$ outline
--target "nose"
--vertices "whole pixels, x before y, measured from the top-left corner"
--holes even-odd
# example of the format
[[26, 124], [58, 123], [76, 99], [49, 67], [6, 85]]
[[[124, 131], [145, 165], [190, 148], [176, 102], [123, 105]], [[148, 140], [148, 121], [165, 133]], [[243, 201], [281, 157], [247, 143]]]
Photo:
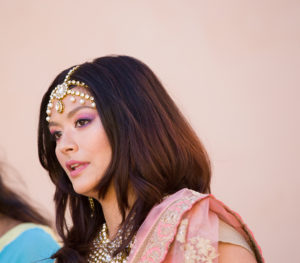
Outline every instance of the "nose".
[[74, 139], [70, 134], [66, 134], [66, 132], [60, 139], [59, 145], [59, 149], [62, 153], [66, 154], [70, 153], [75, 152], [78, 150], [78, 145]]

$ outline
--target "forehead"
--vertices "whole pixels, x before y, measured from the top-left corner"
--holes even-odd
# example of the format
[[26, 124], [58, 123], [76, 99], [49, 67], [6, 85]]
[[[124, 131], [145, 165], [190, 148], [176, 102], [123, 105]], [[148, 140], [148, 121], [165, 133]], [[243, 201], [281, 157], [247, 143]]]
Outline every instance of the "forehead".
[[68, 94], [62, 99], [58, 99], [56, 98], [52, 99], [50, 107], [49, 106], [49, 102], [47, 109], [47, 114], [49, 118], [49, 126], [50, 126], [57, 120], [68, 118], [74, 113], [83, 109], [91, 110], [95, 110], [95, 103], [93, 97], [92, 97], [90, 92], [85, 88], [81, 87], [75, 87], [71, 89], [68, 89], [73, 92], [69, 94]]

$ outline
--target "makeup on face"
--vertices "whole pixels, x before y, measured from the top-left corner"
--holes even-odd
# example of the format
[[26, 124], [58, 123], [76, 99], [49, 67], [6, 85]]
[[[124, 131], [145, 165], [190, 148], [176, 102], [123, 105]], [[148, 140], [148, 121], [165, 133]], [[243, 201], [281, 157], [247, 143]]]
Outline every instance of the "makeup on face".
[[[87, 126], [96, 118], [97, 114], [98, 113], [92, 112], [82, 112], [87, 109], [86, 108], [80, 109], [79, 108], [78, 112], [74, 113], [74, 115], [71, 115], [70, 119], [74, 121], [74, 127], [77, 128], [83, 128]], [[61, 131], [63, 126], [59, 123], [55, 122], [51, 122], [49, 125], [49, 128], [51, 135], [53, 141], [58, 141], [59, 139], [62, 135], [62, 131]]]
[[75, 177], [81, 173], [89, 164], [89, 162], [82, 162], [74, 160], [70, 160], [65, 163], [65, 165], [69, 171], [71, 177]]
[[106, 171], [111, 161], [112, 155], [112, 150], [107, 136], [97, 109], [88, 104], [82, 104], [78, 101], [72, 101], [69, 96], [66, 96], [63, 102], [65, 107], [63, 112], [61, 113], [52, 108], [50, 121], [48, 123], [51, 135], [56, 143], [55, 148], [55, 154], [59, 163], [69, 178], [76, 193], [92, 197], [95, 193], [95, 188], [99, 183]]
[[80, 125], [78, 126], [83, 127], [87, 125], [91, 122], [96, 118], [96, 114], [94, 113], [79, 113], [75, 118], [76, 122], [75, 120], [76, 125]]

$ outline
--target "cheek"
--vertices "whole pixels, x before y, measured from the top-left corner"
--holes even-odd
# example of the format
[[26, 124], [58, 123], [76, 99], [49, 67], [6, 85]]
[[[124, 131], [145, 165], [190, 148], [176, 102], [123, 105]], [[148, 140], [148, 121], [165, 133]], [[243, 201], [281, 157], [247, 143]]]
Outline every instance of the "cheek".
[[103, 162], [103, 161], [107, 162], [107, 159], [111, 160], [111, 148], [109, 144], [105, 139], [99, 138], [99, 140], [89, 145], [85, 145], [91, 150], [91, 152], [95, 157], [100, 158], [101, 161]]
[[98, 163], [97, 164], [101, 170], [105, 169], [109, 164], [111, 160], [112, 156], [112, 152], [111, 147], [105, 133], [101, 133], [98, 138], [91, 143], [89, 145], [89, 149], [91, 149], [94, 156], [97, 160], [101, 160], [96, 162]]
[[[108, 139], [104, 129], [100, 121], [101, 120], [97, 120], [96, 125], [91, 128], [91, 130], [89, 130], [89, 134], [86, 134], [85, 139], [82, 143], [84, 144], [86, 149], [90, 149], [91, 152], [99, 157], [99, 155], [103, 157], [107, 156], [111, 156], [111, 147]], [[87, 138], [91, 138], [88, 141]]]
[[61, 164], [63, 164], [63, 160], [61, 152], [59, 151], [57, 145], [55, 149], [55, 154], [58, 161], [63, 168], [65, 167]]

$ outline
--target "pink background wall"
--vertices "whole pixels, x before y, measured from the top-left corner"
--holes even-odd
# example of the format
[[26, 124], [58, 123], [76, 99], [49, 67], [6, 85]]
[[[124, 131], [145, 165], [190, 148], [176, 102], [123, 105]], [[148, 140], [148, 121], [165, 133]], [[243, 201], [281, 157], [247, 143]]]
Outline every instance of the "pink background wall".
[[42, 95], [57, 73], [71, 65], [108, 54], [125, 54], [134, 56], [146, 62], [157, 74], [194, 127], [208, 149], [212, 160], [214, 173], [212, 189], [215, 195], [241, 214], [253, 231], [262, 248], [267, 262], [300, 262], [298, 250], [300, 230], [299, 194], [300, 178], [299, 160], [300, 146], [299, 104], [300, 92], [300, 1], [287, 0], [203, 1], [153, 1], [132, 0], [114, 1], [87, 0], [83, 1], [62, 0], [58, 1], [44, 1], [32, 0], [20, 1], [0, 0], [0, 70], [1, 74], [0, 133], [0, 158], [14, 166], [19, 173], [23, 183], [14, 183], [14, 187], [27, 191], [32, 198], [52, 216], [53, 212], [52, 196], [54, 188], [38, 162], [36, 137], [39, 106]]

